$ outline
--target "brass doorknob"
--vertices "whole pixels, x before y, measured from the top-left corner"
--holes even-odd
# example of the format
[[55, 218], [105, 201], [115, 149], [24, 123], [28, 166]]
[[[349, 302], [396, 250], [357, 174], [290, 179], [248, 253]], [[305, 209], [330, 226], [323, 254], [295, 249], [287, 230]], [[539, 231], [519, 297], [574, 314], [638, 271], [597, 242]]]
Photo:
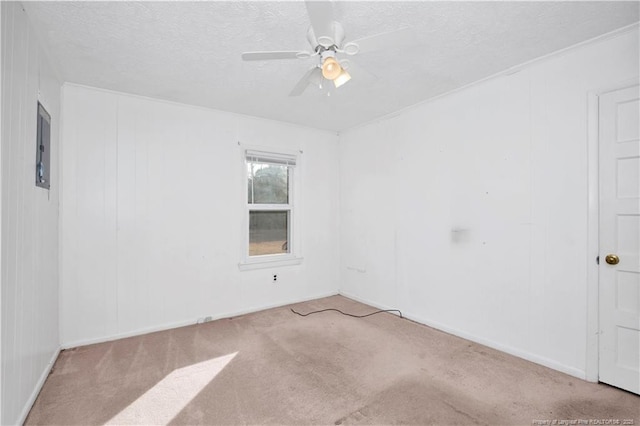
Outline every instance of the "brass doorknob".
[[619, 258], [617, 255], [613, 254], [607, 254], [605, 258], [606, 263], [611, 265], [615, 265], [619, 263]]

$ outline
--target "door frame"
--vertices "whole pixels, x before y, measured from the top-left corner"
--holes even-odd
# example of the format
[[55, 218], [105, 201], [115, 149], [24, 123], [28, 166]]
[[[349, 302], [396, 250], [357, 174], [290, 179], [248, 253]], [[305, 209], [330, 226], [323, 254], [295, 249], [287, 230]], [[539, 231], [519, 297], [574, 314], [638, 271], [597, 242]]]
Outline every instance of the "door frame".
[[587, 165], [588, 179], [587, 244], [587, 328], [585, 374], [585, 379], [592, 382], [598, 382], [599, 378], [599, 270], [596, 258], [599, 254], [599, 135], [599, 99], [602, 94], [634, 86], [640, 83], [639, 76], [610, 86], [602, 87], [596, 90], [587, 91], [587, 153], [588, 161]]

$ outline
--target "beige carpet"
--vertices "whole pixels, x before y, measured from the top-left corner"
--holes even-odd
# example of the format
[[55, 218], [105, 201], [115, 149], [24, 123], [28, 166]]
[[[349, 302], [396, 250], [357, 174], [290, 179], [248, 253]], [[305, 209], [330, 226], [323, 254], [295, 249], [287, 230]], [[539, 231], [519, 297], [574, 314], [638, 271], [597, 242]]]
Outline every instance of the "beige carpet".
[[[292, 314], [287, 306], [233, 318], [63, 351], [28, 417], [26, 424], [419, 424], [524, 424], [543, 424], [538, 421], [569, 420], [631, 420], [640, 425], [640, 397], [608, 386], [589, 383], [491, 349], [388, 314], [379, 314], [361, 320], [330, 312], [303, 317]], [[332, 307], [359, 314], [371, 312], [375, 309], [339, 296], [294, 305], [295, 310], [308, 311]]]

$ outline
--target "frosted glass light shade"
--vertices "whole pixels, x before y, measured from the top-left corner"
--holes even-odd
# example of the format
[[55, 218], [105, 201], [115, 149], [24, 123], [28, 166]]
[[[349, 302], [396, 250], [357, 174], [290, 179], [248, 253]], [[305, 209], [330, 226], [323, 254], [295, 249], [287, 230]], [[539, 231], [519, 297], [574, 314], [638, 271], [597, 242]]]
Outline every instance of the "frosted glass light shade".
[[335, 58], [331, 57], [327, 57], [324, 61], [322, 67], [322, 73], [325, 79], [334, 80], [342, 73], [342, 68]]
[[338, 88], [350, 80], [351, 78], [350, 74], [344, 69], [342, 69], [341, 73], [333, 80], [335, 87]]

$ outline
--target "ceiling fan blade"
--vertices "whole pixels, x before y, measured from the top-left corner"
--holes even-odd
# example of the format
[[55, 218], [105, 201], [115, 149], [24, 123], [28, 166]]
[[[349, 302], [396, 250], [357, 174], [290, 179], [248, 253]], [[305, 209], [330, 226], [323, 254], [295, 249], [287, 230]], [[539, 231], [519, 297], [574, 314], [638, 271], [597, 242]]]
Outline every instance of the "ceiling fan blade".
[[311, 82], [318, 79], [318, 77], [321, 77], [321, 70], [317, 67], [313, 67], [301, 78], [293, 89], [288, 96], [298, 96], [302, 94]]
[[[248, 52], [242, 53], [242, 59], [245, 61], [271, 60], [290, 59], [296, 59], [300, 58], [299, 54], [303, 54], [307, 52], [289, 51], [262, 51], [260, 52]], [[309, 55], [305, 56], [309, 58]]]
[[379, 34], [359, 39], [345, 44], [345, 50], [347, 50], [347, 45], [356, 44], [359, 48], [357, 53], [367, 53], [373, 51], [389, 49], [396, 49], [399, 47], [403, 47], [417, 45], [418, 42], [411, 27], [406, 27], [393, 31]]
[[328, 47], [334, 44], [333, 23], [333, 4], [329, 1], [306, 0], [305, 2], [312, 28], [318, 43], [326, 47]]

